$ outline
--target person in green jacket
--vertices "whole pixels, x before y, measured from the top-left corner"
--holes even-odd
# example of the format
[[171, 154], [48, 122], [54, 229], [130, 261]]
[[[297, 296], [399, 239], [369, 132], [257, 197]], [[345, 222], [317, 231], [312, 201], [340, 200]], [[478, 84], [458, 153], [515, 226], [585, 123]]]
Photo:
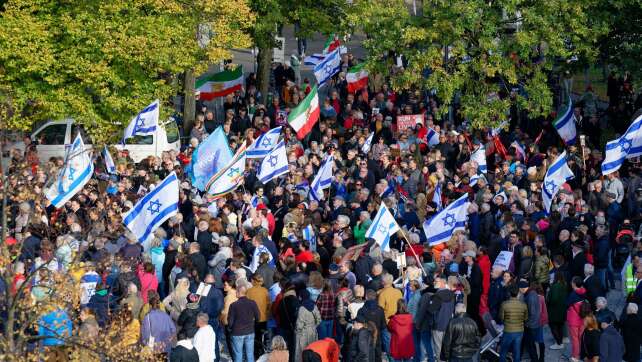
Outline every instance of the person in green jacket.
[[558, 350], [564, 348], [562, 341], [564, 325], [566, 320], [566, 312], [567, 308], [566, 301], [568, 293], [568, 287], [562, 270], [555, 273], [553, 284], [550, 287], [547, 299], [547, 308], [550, 328], [556, 343], [549, 347], [554, 350]]
[[361, 244], [365, 243], [365, 235], [368, 229], [372, 223], [369, 212], [365, 211], [362, 211], [359, 216], [359, 219], [356, 224], [353, 230], [353, 235], [357, 244]]

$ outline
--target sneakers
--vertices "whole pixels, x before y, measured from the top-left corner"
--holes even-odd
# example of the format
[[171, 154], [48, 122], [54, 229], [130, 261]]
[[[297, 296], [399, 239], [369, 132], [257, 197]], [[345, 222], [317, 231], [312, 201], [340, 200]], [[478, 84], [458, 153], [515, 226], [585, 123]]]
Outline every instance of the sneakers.
[[563, 340], [563, 344], [569, 344], [570, 342], [570, 341], [568, 337], [564, 337]]
[[564, 345], [556, 344], [554, 344], [549, 347], [552, 350], [560, 350], [564, 348]]

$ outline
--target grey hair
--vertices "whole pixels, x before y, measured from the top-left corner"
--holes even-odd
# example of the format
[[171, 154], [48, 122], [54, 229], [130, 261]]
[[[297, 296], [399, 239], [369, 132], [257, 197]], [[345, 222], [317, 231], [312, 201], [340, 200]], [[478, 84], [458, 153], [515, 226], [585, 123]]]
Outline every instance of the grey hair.
[[278, 335], [272, 338], [271, 344], [272, 350], [287, 350], [287, 345], [283, 337]]
[[370, 213], [367, 211], [361, 211], [360, 214], [360, 216], [365, 216], [368, 220], [370, 217]]
[[596, 303], [595, 301], [596, 306], [598, 306], [602, 308], [605, 308], [607, 305], [607, 299], [604, 297], [601, 296], [596, 298]]
[[82, 230], [81, 226], [77, 223], [72, 223], [70, 226], [70, 231], [74, 233], [77, 233], [82, 231]]
[[585, 276], [589, 276], [594, 274], [594, 266], [591, 264], [588, 263], [584, 265], [584, 272]]
[[393, 277], [391, 274], [387, 274], [387, 273], [382, 276], [382, 281], [384, 285], [391, 285], [393, 282]]
[[199, 312], [197, 316], [197, 319], [202, 322], [207, 324], [209, 322], [209, 318], [208, 314], [207, 314], [203, 312]]
[[218, 240], [218, 244], [222, 247], [230, 247], [231, 243], [229, 237], [225, 236], [220, 236]]
[[627, 314], [637, 314], [638, 312], [638, 305], [635, 303], [628, 303], [627, 308], [626, 307]]
[[466, 305], [462, 303], [457, 303], [455, 307], [455, 314], [461, 314], [466, 313]]

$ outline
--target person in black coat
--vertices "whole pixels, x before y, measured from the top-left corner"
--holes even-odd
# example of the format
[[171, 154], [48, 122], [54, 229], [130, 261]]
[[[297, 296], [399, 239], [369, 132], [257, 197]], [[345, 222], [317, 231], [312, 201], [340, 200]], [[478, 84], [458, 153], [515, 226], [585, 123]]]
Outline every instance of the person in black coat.
[[587, 298], [591, 305], [592, 309], [595, 309], [596, 305], [596, 298], [601, 296], [605, 296], [605, 293], [602, 287], [601, 282], [594, 274], [594, 266], [591, 264], [585, 264], [584, 270], [586, 277], [584, 280], [584, 285], [586, 292]]
[[170, 356], [170, 362], [198, 362], [199, 360], [198, 352], [192, 343], [192, 338], [187, 336], [185, 332], [181, 331], [182, 332], [178, 332], [177, 337], [178, 341], [175, 347], [172, 348]]
[[94, 311], [98, 323], [101, 328], [105, 328], [106, 325], [109, 320], [111, 310], [115, 308], [114, 298], [110, 296], [109, 289], [101, 282], [99, 282], [96, 287], [96, 290], [88, 302], [87, 307]]
[[200, 251], [200, 244], [196, 242], [192, 242], [194, 243], [190, 243], [189, 250], [189, 257], [191, 261], [192, 265], [196, 271], [198, 275], [199, 281], [205, 280], [204, 279], [208, 269], [207, 261], [203, 255]]
[[355, 321], [352, 331], [352, 337], [350, 341], [349, 354], [349, 361], [354, 362], [373, 362], [378, 361], [371, 346], [374, 344], [378, 336], [378, 332], [373, 325], [364, 315], [359, 312]]
[[[289, 351], [295, 351], [295, 333], [296, 323], [298, 316], [298, 311], [301, 305], [301, 304], [296, 294], [296, 289], [294, 284], [287, 280], [282, 286], [283, 298], [278, 306], [278, 311], [279, 329], [282, 336], [285, 340]], [[290, 353], [290, 361], [294, 360], [295, 353]]]
[[584, 246], [583, 241], [579, 240], [574, 240], [571, 245], [572, 249], [572, 258], [569, 264], [569, 272], [571, 279], [576, 276], [584, 279], [584, 266], [587, 262], [587, 260], [584, 251]]
[[638, 314], [638, 305], [634, 303], [628, 303], [626, 310], [626, 313], [621, 319], [619, 324], [624, 342], [625, 348], [624, 360], [628, 362], [636, 362], [640, 361], [640, 347], [642, 344], [642, 325], [642, 319]]
[[384, 310], [377, 304], [377, 295], [376, 291], [369, 289], [366, 293], [366, 300], [363, 306], [359, 311], [358, 314], [365, 318], [365, 320], [372, 323], [376, 328], [377, 334], [375, 339], [374, 337], [375, 345], [375, 361], [382, 361], [382, 353], [383, 347], [382, 342], [381, 333], [386, 327], [386, 322]]
[[198, 326], [196, 324], [197, 320], [197, 316], [200, 311], [199, 300], [199, 296], [193, 293], [192, 293], [187, 296], [188, 302], [186, 309], [182, 311], [176, 323], [179, 330], [185, 333], [188, 338], [193, 338], [198, 330]]
[[467, 298], [467, 313], [477, 324], [480, 331], [484, 331], [484, 326], [479, 313], [479, 309], [483, 287], [482, 283], [482, 274], [479, 265], [475, 262], [476, 254], [473, 250], [469, 250], [463, 253], [463, 265], [460, 265], [459, 271], [461, 275], [467, 279], [470, 285], [470, 292]]

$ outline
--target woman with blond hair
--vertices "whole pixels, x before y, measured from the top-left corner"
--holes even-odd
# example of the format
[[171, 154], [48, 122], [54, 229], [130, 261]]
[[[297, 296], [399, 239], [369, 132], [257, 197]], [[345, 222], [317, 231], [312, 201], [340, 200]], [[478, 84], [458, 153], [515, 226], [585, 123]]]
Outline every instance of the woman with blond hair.
[[176, 287], [168, 296], [163, 299], [162, 303], [165, 308], [169, 313], [173, 321], [176, 322], [178, 319], [182, 311], [186, 308], [187, 304], [187, 296], [190, 294], [189, 289], [190, 283], [188, 278], [183, 277], [179, 279], [178, 278]]

